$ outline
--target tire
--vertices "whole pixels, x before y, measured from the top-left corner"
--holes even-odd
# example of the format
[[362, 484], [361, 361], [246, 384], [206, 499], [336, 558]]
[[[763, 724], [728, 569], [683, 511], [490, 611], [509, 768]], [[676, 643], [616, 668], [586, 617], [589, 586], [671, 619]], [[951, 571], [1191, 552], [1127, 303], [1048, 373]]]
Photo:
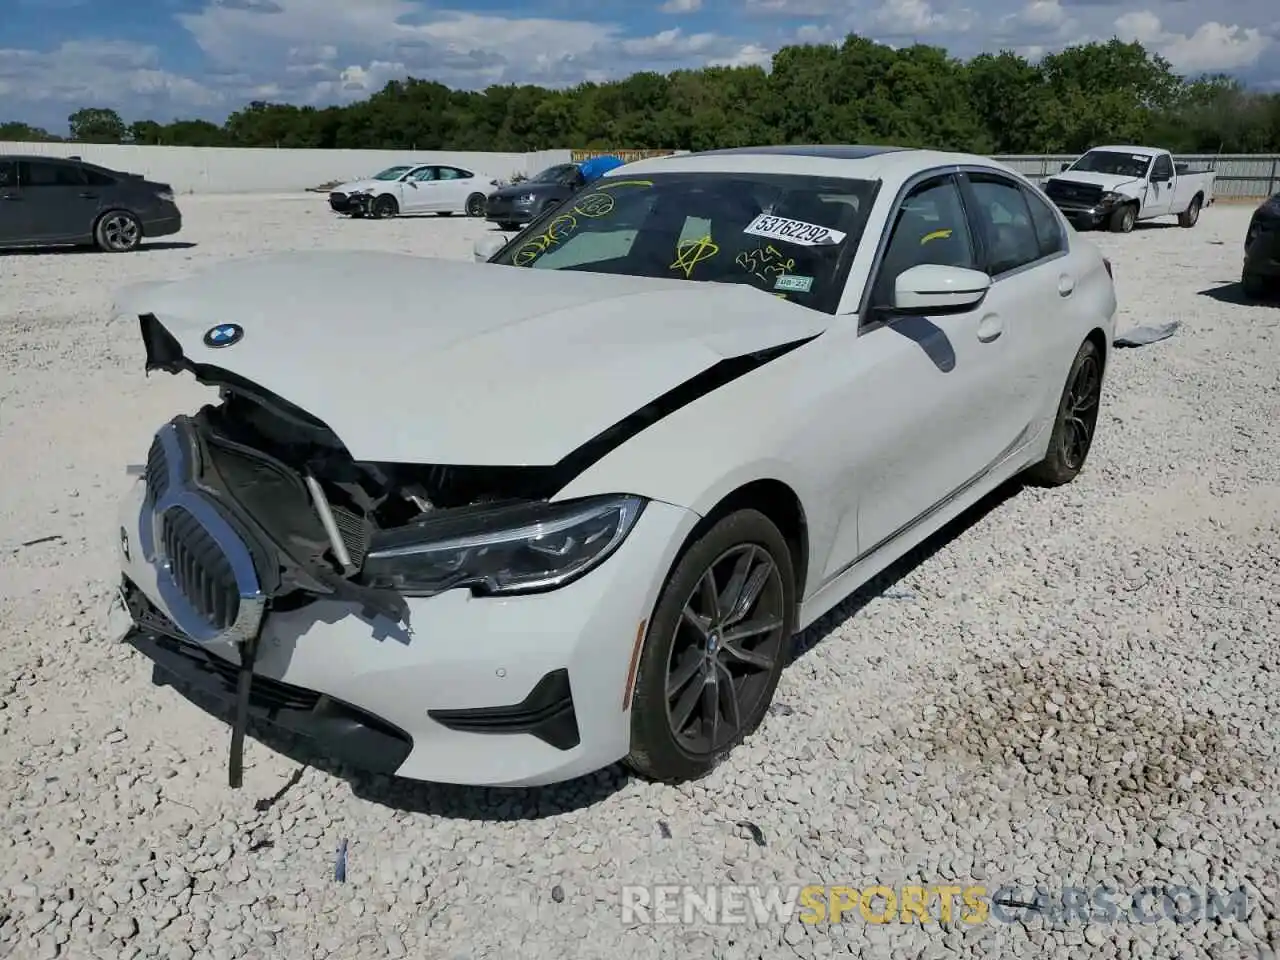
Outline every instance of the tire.
[[1128, 204], [1116, 210], [1111, 216], [1109, 222], [1109, 228], [1111, 232], [1122, 233], [1130, 233], [1133, 229], [1136, 222], [1137, 210], [1132, 204]]
[[1191, 228], [1195, 226], [1199, 219], [1202, 208], [1202, 196], [1196, 195], [1191, 202], [1187, 210], [1178, 215], [1178, 223], [1180, 227], [1187, 228]]
[[1246, 270], [1242, 272], [1241, 283], [1242, 291], [1245, 297], [1252, 300], [1264, 299], [1268, 292], [1268, 283], [1266, 278], [1258, 274]]
[[370, 206], [370, 214], [372, 218], [379, 219], [388, 218], [397, 216], [399, 212], [398, 203], [392, 195], [385, 194], [376, 198]]
[[476, 193], [468, 197], [465, 207], [465, 211], [467, 216], [475, 218], [480, 218], [484, 217], [486, 208], [486, 198], [484, 194]]
[[[783, 668], [795, 626], [796, 606], [795, 577], [789, 547], [774, 523], [757, 510], [743, 509], [724, 517], [685, 550], [672, 569], [651, 618], [637, 672], [631, 709], [631, 751], [625, 763], [640, 776], [669, 783], [701, 778], [757, 728], [766, 715]], [[722, 633], [753, 624], [761, 629], [727, 645]], [[757, 576], [765, 580], [743, 612], [735, 611]], [[668, 699], [672, 671], [682, 674], [684, 681]], [[715, 608], [730, 607], [717, 632]], [[712, 723], [705, 723], [700, 713], [709, 706]], [[712, 632], [694, 623], [711, 620]], [[716, 590], [702, 589], [709, 576]], [[728, 721], [736, 713], [736, 727]]]
[[1070, 369], [1056, 413], [1047, 453], [1044, 459], [1027, 470], [1026, 479], [1035, 485], [1051, 487], [1070, 483], [1083, 469], [1095, 435], [1100, 405], [1103, 367], [1103, 357], [1093, 340], [1086, 340], [1079, 349]]
[[140, 244], [143, 236], [142, 226], [138, 218], [131, 213], [121, 210], [112, 210], [102, 215], [95, 226], [94, 232], [95, 244], [101, 251], [117, 253], [135, 251]]

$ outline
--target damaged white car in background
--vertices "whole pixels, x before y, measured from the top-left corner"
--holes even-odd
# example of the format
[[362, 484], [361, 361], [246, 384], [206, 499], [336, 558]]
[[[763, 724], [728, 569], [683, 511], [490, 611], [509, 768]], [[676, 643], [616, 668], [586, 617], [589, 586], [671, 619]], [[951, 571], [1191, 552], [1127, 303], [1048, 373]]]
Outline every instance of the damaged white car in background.
[[221, 698], [232, 717], [231, 785], [239, 786], [242, 742], [251, 715], [309, 738], [322, 753], [364, 768], [421, 780], [526, 786], [573, 778], [621, 760], [645, 776], [676, 781], [702, 776], [762, 721], [789, 653], [792, 635], [1015, 473], [1049, 485], [1074, 479], [1092, 443], [1117, 306], [1108, 263], [1025, 178], [985, 158], [886, 148], [784, 147], [710, 152], [629, 164], [530, 225], [481, 264], [362, 252], [306, 252], [236, 261], [140, 292], [120, 308], [139, 319], [148, 369], [188, 374], [220, 389], [221, 401], [161, 425], [119, 521], [120, 591], [131, 621], [125, 636], [176, 684]]

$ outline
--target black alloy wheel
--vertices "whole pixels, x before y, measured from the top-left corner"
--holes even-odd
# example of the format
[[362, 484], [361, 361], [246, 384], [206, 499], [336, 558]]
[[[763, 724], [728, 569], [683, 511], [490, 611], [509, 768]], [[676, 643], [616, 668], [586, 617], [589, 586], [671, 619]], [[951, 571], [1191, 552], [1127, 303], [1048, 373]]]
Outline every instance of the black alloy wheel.
[[762, 723], [783, 670], [794, 628], [796, 587], [789, 547], [775, 525], [761, 513], [751, 509], [735, 512], [717, 523], [685, 552], [666, 583], [648, 630], [637, 675], [632, 712], [632, 750], [627, 762], [639, 773], [655, 779], [678, 782], [703, 776]]
[[1071, 368], [1061, 398], [1046, 457], [1027, 471], [1028, 479], [1041, 485], [1056, 486], [1072, 481], [1084, 467], [1095, 436], [1101, 401], [1103, 362], [1099, 349], [1092, 340], [1086, 340], [1079, 349]]

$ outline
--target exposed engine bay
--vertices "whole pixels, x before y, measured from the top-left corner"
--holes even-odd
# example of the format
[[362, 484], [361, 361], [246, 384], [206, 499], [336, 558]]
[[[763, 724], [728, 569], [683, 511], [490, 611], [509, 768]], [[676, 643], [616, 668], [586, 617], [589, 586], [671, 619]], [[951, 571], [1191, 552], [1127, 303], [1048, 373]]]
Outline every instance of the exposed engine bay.
[[264, 553], [280, 554], [277, 558], [278, 579], [271, 587], [274, 607], [289, 608], [326, 593], [355, 600], [397, 620], [403, 619], [403, 600], [397, 593], [368, 586], [361, 577], [365, 555], [385, 537], [468, 517], [477, 521], [487, 505], [543, 500], [550, 494], [548, 469], [401, 465], [356, 462], [329, 428], [289, 405], [223, 386], [220, 404], [205, 406], [185, 423], [197, 454], [199, 484], [229, 506], [240, 523], [260, 527], [253, 539]]

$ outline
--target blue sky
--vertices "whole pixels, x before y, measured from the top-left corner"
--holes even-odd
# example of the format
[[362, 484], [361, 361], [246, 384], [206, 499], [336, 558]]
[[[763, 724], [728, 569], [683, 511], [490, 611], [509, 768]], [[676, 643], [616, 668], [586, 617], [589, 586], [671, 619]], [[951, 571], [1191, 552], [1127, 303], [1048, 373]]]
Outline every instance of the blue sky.
[[917, 41], [942, 45], [961, 57], [1008, 47], [1033, 57], [1069, 44], [1114, 36], [1142, 41], [1187, 73], [1226, 70], [1259, 87], [1280, 90], [1280, 2], [1276, 0], [1131, 0], [1127, 3], [1110, 0], [527, 0], [523, 4], [498, 0], [393, 0], [0, 0], [4, 8], [0, 58], [0, 120], [24, 120], [64, 133], [67, 114], [81, 106], [110, 106], [129, 120], [201, 117], [218, 120], [253, 99], [319, 104], [350, 102], [405, 74], [439, 80], [456, 87], [479, 88], [495, 82], [533, 82], [556, 86], [635, 72], [717, 64], [767, 63], [772, 50], [791, 41], [828, 42], [854, 31], [897, 46]]

